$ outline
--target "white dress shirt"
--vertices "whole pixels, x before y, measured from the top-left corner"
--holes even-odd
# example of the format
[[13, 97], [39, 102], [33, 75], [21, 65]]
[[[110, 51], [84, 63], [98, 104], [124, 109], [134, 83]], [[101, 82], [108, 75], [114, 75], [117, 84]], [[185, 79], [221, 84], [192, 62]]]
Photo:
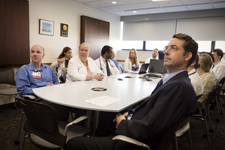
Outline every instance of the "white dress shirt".
[[[87, 69], [81, 61], [79, 57], [79, 55], [74, 56], [76, 57], [70, 59], [68, 68], [67, 72], [66, 83], [69, 82], [79, 81], [83, 81], [86, 80], [87, 70]], [[102, 73], [102, 72], [97, 66], [94, 60], [90, 57], [87, 58], [88, 64], [88, 66], [92, 74], [94, 75], [98, 73]]]
[[[150, 57], [146, 59], [145, 62], [146, 63], [150, 63], [150, 59], [154, 59], [151, 57]], [[158, 54], [156, 58], [157, 60], [158, 58]]]
[[[219, 82], [220, 82], [221, 79], [225, 77], [225, 64], [220, 61], [216, 63], [215, 62], [212, 66], [212, 70], [211, 68], [210, 73], [212, 73], [213, 74], [214, 73], [216, 77], [218, 83]], [[214, 64], [214, 68], [213, 66]], [[213, 70], [213, 73], [212, 72]]]
[[[101, 55], [99, 58], [95, 60], [95, 62], [98, 68], [103, 72], [105, 76], [107, 76], [106, 61]], [[120, 74], [120, 72], [113, 61], [110, 59], [108, 59], [108, 63], [109, 69], [111, 73], [111, 75], [116, 75]]]

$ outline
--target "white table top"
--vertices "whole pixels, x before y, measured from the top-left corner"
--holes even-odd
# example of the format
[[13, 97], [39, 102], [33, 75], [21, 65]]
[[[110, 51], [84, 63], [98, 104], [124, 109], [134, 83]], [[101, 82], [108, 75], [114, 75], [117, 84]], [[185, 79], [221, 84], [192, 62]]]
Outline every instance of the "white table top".
[[[57, 85], [45, 87], [37, 88], [33, 89], [33, 92], [39, 97], [47, 101], [62, 105], [71, 107], [84, 109], [89, 110], [103, 111], [112, 112], [119, 112], [128, 107], [142, 100], [151, 94], [154, 89], [160, 78], [156, 79], [153, 79], [153, 81], [147, 81], [138, 77], [138, 75], [133, 74], [129, 74], [132, 78], [124, 78], [127, 74], [121, 74], [121, 75], [109, 77], [105, 77], [103, 81], [80, 81], [76, 82]], [[103, 95], [121, 99], [123, 100], [113, 104], [103, 107], [88, 103], [83, 101], [85, 100], [95, 98]], [[95, 87], [102, 87], [108, 89], [105, 91], [92, 91], [91, 89]], [[118, 78], [122, 78], [124, 80], [118, 80]]]

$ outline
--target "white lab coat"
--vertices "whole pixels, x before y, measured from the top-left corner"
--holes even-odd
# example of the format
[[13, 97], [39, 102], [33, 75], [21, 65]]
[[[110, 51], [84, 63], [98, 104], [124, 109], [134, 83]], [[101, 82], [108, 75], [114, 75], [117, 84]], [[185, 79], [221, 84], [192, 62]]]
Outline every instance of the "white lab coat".
[[200, 77], [198, 72], [194, 69], [193, 69], [188, 73], [189, 75], [189, 77], [191, 81], [191, 83], [193, 87], [196, 94], [196, 96], [202, 95], [204, 91], [203, 84], [202, 86], [202, 81]]
[[[125, 61], [124, 66], [124, 71], [125, 73], [129, 73], [133, 72], [132, 69], [132, 65], [128, 57]], [[139, 69], [138, 70], [140, 69], [139, 59], [138, 61], [137, 59], [137, 65]]]
[[[105, 60], [101, 55], [99, 58], [95, 60], [95, 62], [99, 69], [103, 72], [106, 77], [107, 75], [106, 64]], [[120, 74], [120, 72], [117, 67], [116, 67], [114, 62], [110, 59], [108, 59], [109, 68], [111, 73], [111, 75], [116, 75]]]
[[[70, 59], [69, 64], [67, 71], [66, 82], [82, 81], [86, 80], [87, 70], [87, 69], [81, 61], [79, 57], [79, 55], [74, 56], [76, 57]], [[87, 58], [88, 64], [88, 66], [92, 74], [94, 75], [98, 73], [102, 73], [102, 72], [97, 66], [95, 63], [95, 61], [90, 57]]]
[[[51, 64], [52, 69], [55, 70], [58, 66], [58, 70], [57, 75], [59, 81], [60, 81], [59, 78], [61, 75], [62, 69], [65, 68], [65, 58], [64, 61], [62, 63], [58, 63], [58, 60], [57, 60]], [[69, 63], [68, 64], [69, 66]]]

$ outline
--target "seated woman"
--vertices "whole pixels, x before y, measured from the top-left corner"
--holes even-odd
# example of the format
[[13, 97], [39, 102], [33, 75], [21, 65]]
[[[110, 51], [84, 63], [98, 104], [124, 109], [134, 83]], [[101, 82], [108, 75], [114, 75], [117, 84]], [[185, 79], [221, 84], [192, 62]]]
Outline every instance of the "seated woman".
[[196, 95], [197, 96], [202, 95], [204, 90], [203, 88], [202, 81], [199, 74], [196, 70], [197, 69], [201, 66], [200, 65], [198, 62], [199, 62], [199, 56], [197, 55], [195, 60], [187, 69], [191, 83], [195, 91]]
[[90, 48], [89, 44], [85, 43], [81, 43], [79, 47], [78, 53], [75, 57], [70, 60], [70, 64], [68, 68], [66, 82], [83, 81], [94, 80], [94, 79], [98, 80], [102, 80], [104, 77], [103, 73], [102, 72], [97, 66], [95, 62], [92, 58], [88, 57], [90, 53]]
[[70, 58], [72, 58], [72, 51], [70, 47], [64, 47], [62, 52], [61, 53], [58, 57], [57, 60], [58, 58], [58, 60], [52, 63], [51, 66], [54, 71], [56, 68], [57, 72], [57, 76], [59, 81], [60, 81], [60, 78], [62, 71], [67, 71], [68, 66]]
[[215, 88], [216, 84], [216, 80], [214, 76], [210, 73], [210, 69], [213, 63], [211, 57], [207, 54], [200, 54], [199, 56], [199, 60], [200, 68], [198, 69], [200, 76], [202, 80], [202, 84], [204, 89], [204, 94], [197, 100], [199, 101], [203, 101], [207, 98], [209, 93]]
[[126, 74], [126, 72], [128, 73], [136, 71], [140, 70], [139, 69], [139, 65], [140, 67], [139, 61], [137, 57], [137, 53], [136, 48], [135, 50], [134, 48], [130, 50], [128, 58], [126, 59], [124, 65], [124, 70]]

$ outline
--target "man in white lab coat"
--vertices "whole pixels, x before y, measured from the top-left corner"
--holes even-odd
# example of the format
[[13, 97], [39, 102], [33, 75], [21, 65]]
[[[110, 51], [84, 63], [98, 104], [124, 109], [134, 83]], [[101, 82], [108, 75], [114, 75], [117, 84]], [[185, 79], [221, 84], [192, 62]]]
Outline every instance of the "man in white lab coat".
[[112, 52], [112, 47], [111, 47], [107, 45], [106, 45], [102, 48], [101, 55], [97, 60], [96, 58], [95, 62], [96, 64], [99, 68], [104, 74], [106, 76], [116, 75], [120, 74], [120, 72], [117, 68], [114, 63], [111, 59], [113, 51]]

